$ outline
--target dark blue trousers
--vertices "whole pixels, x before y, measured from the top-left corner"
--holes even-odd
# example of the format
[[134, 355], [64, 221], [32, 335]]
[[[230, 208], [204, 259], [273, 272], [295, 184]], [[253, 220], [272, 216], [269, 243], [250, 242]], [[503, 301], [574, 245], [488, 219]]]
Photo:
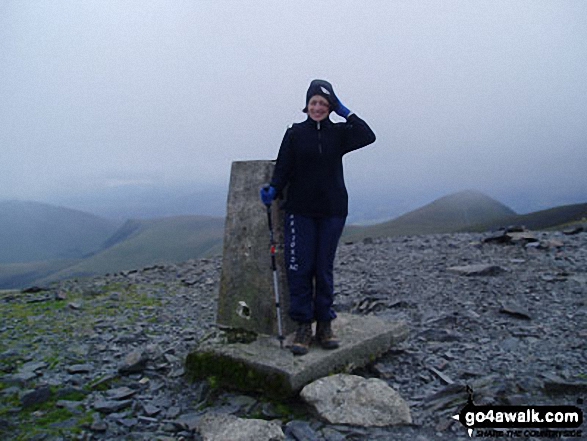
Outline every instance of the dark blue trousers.
[[285, 219], [285, 265], [287, 269], [288, 284], [290, 293], [290, 304], [289, 315], [295, 322], [329, 321], [337, 317], [332, 307], [334, 299], [333, 272], [333, 267], [336, 250], [346, 221], [346, 217], [323, 217], [317, 218], [287, 213]]

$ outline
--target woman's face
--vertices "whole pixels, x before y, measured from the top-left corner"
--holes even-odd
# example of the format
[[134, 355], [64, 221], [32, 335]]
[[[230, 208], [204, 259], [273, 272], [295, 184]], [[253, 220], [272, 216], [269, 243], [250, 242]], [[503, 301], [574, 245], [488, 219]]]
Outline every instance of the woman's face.
[[327, 99], [319, 95], [314, 95], [309, 101], [307, 109], [310, 118], [315, 121], [320, 121], [324, 119], [329, 115], [330, 111], [330, 107]]

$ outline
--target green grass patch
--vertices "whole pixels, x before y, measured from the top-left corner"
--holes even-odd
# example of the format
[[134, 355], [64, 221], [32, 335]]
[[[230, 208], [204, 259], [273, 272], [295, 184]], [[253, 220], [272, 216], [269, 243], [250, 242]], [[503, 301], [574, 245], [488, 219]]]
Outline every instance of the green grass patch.
[[96, 391], [106, 391], [112, 388], [120, 381], [119, 377], [110, 375], [105, 375], [94, 380], [85, 386], [84, 389], [89, 392]]
[[[12, 292], [9, 301], [0, 302], [0, 315], [3, 325], [0, 335], [0, 353], [6, 353], [0, 360], [0, 375], [16, 373], [24, 362], [25, 355], [31, 355], [26, 360], [48, 363], [42, 370], [47, 374], [56, 369], [60, 369], [62, 363], [73, 364], [78, 357], [80, 362], [85, 361], [72, 352], [64, 351], [64, 346], [81, 344], [85, 336], [96, 333], [96, 325], [108, 317], [116, 316], [122, 326], [156, 316], [162, 300], [141, 287], [125, 284], [111, 284], [87, 292], [77, 291], [65, 292], [66, 300], [55, 300], [51, 291], [33, 295]], [[73, 439], [92, 423], [94, 411], [84, 411], [83, 401], [88, 392], [108, 390], [120, 381], [117, 376], [99, 378], [84, 386], [81, 391], [72, 390], [67, 392], [52, 387], [50, 397], [43, 403], [24, 408], [18, 393], [7, 394], [10, 384], [0, 381], [0, 418], [9, 422], [9, 439], [4, 433], [0, 433], [0, 439], [28, 440], [33, 439]], [[80, 403], [77, 408], [59, 408], [56, 403], [61, 400]], [[75, 302], [82, 306], [78, 309], [70, 308], [70, 304]], [[26, 387], [34, 388], [34, 382]], [[115, 292], [120, 295], [112, 296]]]
[[[126, 287], [119, 285], [110, 285], [102, 288], [99, 294], [93, 293], [90, 297], [86, 294], [78, 294], [66, 293], [67, 300], [52, 300], [30, 303], [23, 299], [7, 303], [0, 304], [0, 316], [4, 317], [4, 322], [9, 325], [13, 334], [29, 334], [50, 333], [66, 337], [70, 337], [76, 334], [82, 334], [93, 331], [93, 325], [97, 319], [116, 314], [116, 309], [126, 312], [130, 322], [136, 321], [147, 308], [155, 309], [161, 305], [161, 300], [146, 293], [139, 292], [135, 286]], [[117, 292], [121, 294], [118, 300], [109, 300], [108, 298], [113, 292]], [[81, 304], [81, 310], [74, 310], [68, 306], [76, 302]], [[4, 344], [2, 349], [6, 350], [8, 345]]]
[[76, 417], [76, 415], [68, 409], [56, 407], [56, 402], [54, 398], [49, 401], [40, 405], [33, 406], [27, 409], [24, 409], [18, 413], [18, 420], [13, 434], [16, 440], [28, 440], [36, 436], [62, 436], [81, 432], [81, 425], [75, 421], [73, 430], [64, 429], [59, 427], [59, 423], [62, 423]]
[[[44, 402], [35, 404], [27, 407], [23, 407], [18, 393], [5, 395], [0, 403], [0, 417], [10, 421], [10, 439], [21, 440], [29, 440], [36, 437], [40, 439], [52, 439], [57, 436], [70, 440], [72, 435], [78, 434], [93, 421], [94, 411], [84, 411], [82, 403], [87, 394], [82, 391], [73, 390], [62, 394], [58, 388], [52, 387], [50, 397]], [[59, 400], [81, 402], [75, 410], [56, 406]], [[70, 423], [62, 424], [70, 421]]]

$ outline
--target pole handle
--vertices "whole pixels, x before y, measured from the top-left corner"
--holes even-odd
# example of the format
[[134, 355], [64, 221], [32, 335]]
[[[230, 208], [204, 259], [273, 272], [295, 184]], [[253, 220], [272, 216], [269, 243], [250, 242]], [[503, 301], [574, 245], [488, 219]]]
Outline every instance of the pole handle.
[[269, 229], [272, 237], [273, 237], [273, 231], [272, 214], [271, 205], [267, 205], [267, 212]]

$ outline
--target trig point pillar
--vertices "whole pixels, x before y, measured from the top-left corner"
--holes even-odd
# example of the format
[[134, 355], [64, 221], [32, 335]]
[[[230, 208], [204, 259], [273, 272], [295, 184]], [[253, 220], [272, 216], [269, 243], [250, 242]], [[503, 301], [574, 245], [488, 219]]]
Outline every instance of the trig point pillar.
[[[245, 329], [259, 334], [278, 335], [278, 329], [270, 249], [270, 238], [266, 206], [260, 200], [259, 189], [271, 180], [275, 161], [239, 161], [232, 164], [228, 197], [223, 248], [223, 260], [218, 305], [217, 324], [224, 327]], [[272, 207], [274, 237], [277, 244], [276, 259], [283, 331], [284, 335], [294, 330], [294, 324], [288, 317], [289, 301], [283, 254], [283, 238], [284, 212], [278, 208], [278, 202], [273, 202]]]

